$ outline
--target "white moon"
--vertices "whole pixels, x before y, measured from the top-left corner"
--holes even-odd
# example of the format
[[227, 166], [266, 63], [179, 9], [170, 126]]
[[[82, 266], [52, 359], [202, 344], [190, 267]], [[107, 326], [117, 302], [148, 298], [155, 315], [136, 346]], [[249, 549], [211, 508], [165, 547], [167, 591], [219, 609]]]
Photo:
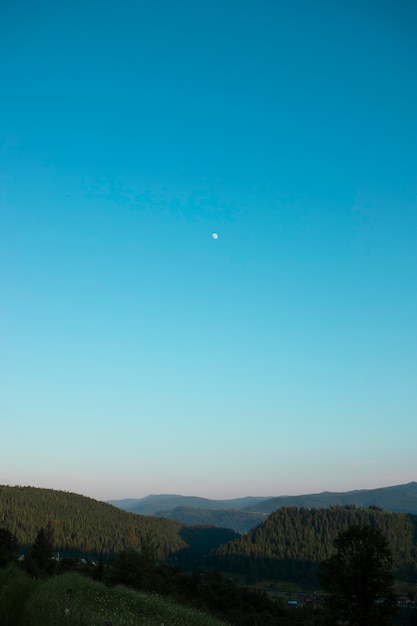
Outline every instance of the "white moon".
[[216, 240], [218, 239], [218, 233], [214, 232], [213, 234], [212, 232], [212, 238]]

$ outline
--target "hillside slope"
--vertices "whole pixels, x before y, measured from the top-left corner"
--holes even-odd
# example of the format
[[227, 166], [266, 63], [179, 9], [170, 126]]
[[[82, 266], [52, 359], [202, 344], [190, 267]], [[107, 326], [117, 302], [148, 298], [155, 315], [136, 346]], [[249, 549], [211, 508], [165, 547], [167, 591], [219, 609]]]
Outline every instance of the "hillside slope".
[[223, 528], [231, 529], [239, 533], [245, 533], [266, 519], [267, 514], [235, 509], [203, 509], [192, 507], [176, 507], [176, 508], [156, 512], [155, 515], [175, 520], [181, 523], [194, 526], [197, 525], [208, 525]]
[[269, 514], [282, 507], [324, 508], [338, 505], [342, 506], [351, 505], [366, 507], [374, 505], [388, 511], [417, 514], [417, 481], [411, 483], [368, 490], [359, 490], [344, 492], [324, 492], [316, 494], [308, 494], [296, 496], [281, 496], [265, 500], [255, 505], [251, 505], [246, 509]]
[[280, 508], [285, 507], [326, 508], [334, 506], [354, 505], [365, 508], [374, 505], [387, 511], [417, 514], [417, 481], [406, 484], [368, 490], [359, 490], [344, 492], [326, 492], [296, 496], [262, 497], [248, 497], [231, 500], [213, 500], [191, 496], [169, 495], [151, 495], [141, 499], [114, 500], [110, 502], [119, 508], [144, 515], [155, 515], [172, 519], [185, 524], [203, 524], [229, 528], [241, 533], [257, 526], [266, 516]]
[[51, 522], [54, 532], [56, 549], [65, 553], [87, 553], [99, 555], [107, 555], [121, 550], [127, 547], [139, 547], [141, 538], [150, 534], [157, 547], [157, 558], [165, 558], [174, 552], [185, 549], [187, 545], [179, 534], [182, 525], [175, 521], [161, 518], [140, 516], [124, 511], [106, 503], [72, 493], [41, 488], [0, 486], [0, 526], [9, 529], [17, 538], [20, 545], [27, 546], [32, 544], [39, 529]]
[[144, 515], [154, 515], [167, 510], [172, 510], [179, 507], [194, 508], [201, 510], [218, 510], [245, 509], [251, 506], [256, 506], [260, 503], [270, 499], [269, 497], [247, 497], [225, 500], [216, 500], [193, 496], [187, 496], [172, 494], [154, 494], [138, 499], [109, 500], [108, 503], [127, 511], [138, 513]]
[[212, 555], [223, 569], [242, 571], [248, 568], [248, 563], [254, 565], [265, 575], [273, 576], [288, 575], [288, 568], [293, 574], [302, 569], [313, 571], [318, 563], [327, 558], [334, 552], [334, 540], [339, 532], [355, 524], [376, 526], [380, 528], [388, 540], [393, 556], [395, 569], [399, 571], [415, 570], [415, 556], [417, 544], [417, 516], [386, 512], [349, 506], [318, 509], [281, 508], [270, 515], [265, 521], [245, 535], [216, 549]]

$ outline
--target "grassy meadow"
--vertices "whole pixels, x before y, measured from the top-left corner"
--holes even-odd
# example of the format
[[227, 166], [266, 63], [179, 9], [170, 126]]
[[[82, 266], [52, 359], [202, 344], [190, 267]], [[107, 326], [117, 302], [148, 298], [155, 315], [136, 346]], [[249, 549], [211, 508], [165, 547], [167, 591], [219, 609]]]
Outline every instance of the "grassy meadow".
[[111, 588], [77, 573], [69, 573], [43, 580], [33, 580], [13, 566], [0, 571], [0, 624], [6, 626], [175, 626], [220, 626], [225, 624], [209, 616], [156, 595], [142, 593], [120, 586]]

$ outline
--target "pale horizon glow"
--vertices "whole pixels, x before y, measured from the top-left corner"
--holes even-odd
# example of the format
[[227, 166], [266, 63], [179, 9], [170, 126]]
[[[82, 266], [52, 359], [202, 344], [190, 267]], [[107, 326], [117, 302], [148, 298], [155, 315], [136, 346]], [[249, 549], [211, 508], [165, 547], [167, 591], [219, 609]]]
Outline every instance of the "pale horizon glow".
[[108, 501], [128, 499], [140, 499], [150, 495], [173, 495], [205, 498], [211, 500], [229, 500], [247, 497], [279, 497], [309, 495], [327, 492], [340, 493], [359, 490], [366, 491], [406, 484], [416, 481], [408, 476], [400, 476], [393, 482], [377, 482], [372, 485], [360, 486], [344, 486], [339, 482], [335, 488], [329, 488], [329, 482], [324, 485], [312, 485], [309, 489], [309, 483], [305, 482], [305, 488], [297, 487], [289, 491], [276, 492], [252, 491], [246, 492], [240, 488], [235, 491], [224, 492], [220, 489], [203, 492], [194, 490], [180, 491], [174, 490], [162, 491], [154, 490], [147, 491], [142, 488], [138, 490], [136, 486], [128, 487], [126, 491], [118, 488], [114, 496], [101, 484], [87, 492], [82, 484], [78, 490], [69, 485], [66, 488], [62, 481], [58, 483], [52, 480], [48, 483], [42, 484], [25, 483], [9, 484], [2, 481], [0, 484], [15, 487], [34, 487], [74, 493], [101, 501]]
[[23, 0], [0, 8], [0, 41], [2, 86], [0, 138], [0, 402], [1, 434], [0, 483], [55, 488], [105, 500], [169, 493], [224, 499], [248, 496], [274, 496], [377, 488], [417, 481], [416, 439], [417, 433], [417, 47], [417, 3], [306, 1], [298, 3], [145, 0], [139, 3], [90, 0], [68, 5], [47, 0], [39, 5]]

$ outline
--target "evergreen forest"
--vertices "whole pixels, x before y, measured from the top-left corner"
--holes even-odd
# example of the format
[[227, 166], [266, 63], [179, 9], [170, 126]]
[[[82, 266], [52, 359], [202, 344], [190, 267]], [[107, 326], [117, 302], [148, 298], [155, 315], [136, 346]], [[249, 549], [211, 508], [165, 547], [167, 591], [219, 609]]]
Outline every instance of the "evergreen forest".
[[[322, 626], [323, 608], [320, 587], [320, 567], [334, 557], [338, 537], [350, 528], [365, 528], [379, 532], [392, 556], [392, 576], [409, 591], [410, 607], [415, 606], [411, 593], [417, 580], [416, 556], [417, 538], [417, 515], [386, 512], [375, 506], [362, 508], [351, 505], [319, 509], [289, 507], [277, 510], [250, 532], [240, 535], [233, 530], [201, 525], [190, 526], [171, 520], [125, 512], [111, 505], [71, 493], [38, 488], [0, 486], [0, 569], [18, 566], [20, 570], [5, 572], [0, 585], [0, 612], [17, 611], [23, 616], [34, 607], [35, 589], [30, 580], [45, 581], [68, 575], [87, 577], [114, 589], [119, 585], [144, 593], [157, 594], [179, 604], [201, 610], [215, 618], [240, 626], [302, 624], [306, 626]], [[391, 624], [417, 625], [417, 611], [403, 608]], [[298, 597], [304, 597], [296, 613], [286, 606], [286, 598], [292, 596], [277, 589], [291, 589]], [[36, 594], [49, 594], [55, 583], [36, 585]], [[22, 602], [7, 604], [13, 593], [22, 594]], [[297, 589], [309, 589], [311, 604]], [[24, 617], [1, 623], [26, 624]], [[57, 600], [71, 607], [72, 597]], [[74, 577], [82, 595], [85, 585]]]
[[138, 548], [142, 537], [152, 533], [156, 547], [156, 557], [164, 560], [169, 554], [185, 549], [187, 545], [180, 535], [182, 525], [172, 520], [137, 515], [123, 511], [106, 503], [72, 493], [41, 488], [0, 486], [0, 526], [11, 531], [25, 551], [33, 542], [39, 529], [50, 523], [53, 529], [56, 551], [69, 556], [80, 555], [89, 555], [93, 558], [103, 557], [105, 561], [113, 554], [122, 550], [127, 546]]
[[398, 576], [411, 578], [416, 575], [417, 555], [417, 516], [411, 514], [384, 512], [375, 507], [366, 509], [349, 505], [320, 509], [312, 509], [291, 507], [279, 509], [270, 515], [264, 522], [244, 535], [213, 550], [212, 563], [221, 569], [227, 571], [245, 571], [249, 579], [262, 577], [273, 578], [280, 578], [297, 581], [304, 580], [313, 583], [316, 579], [317, 565], [333, 553], [335, 539], [338, 533], [353, 525], [367, 525], [379, 528], [388, 541], [393, 555], [393, 567]]

